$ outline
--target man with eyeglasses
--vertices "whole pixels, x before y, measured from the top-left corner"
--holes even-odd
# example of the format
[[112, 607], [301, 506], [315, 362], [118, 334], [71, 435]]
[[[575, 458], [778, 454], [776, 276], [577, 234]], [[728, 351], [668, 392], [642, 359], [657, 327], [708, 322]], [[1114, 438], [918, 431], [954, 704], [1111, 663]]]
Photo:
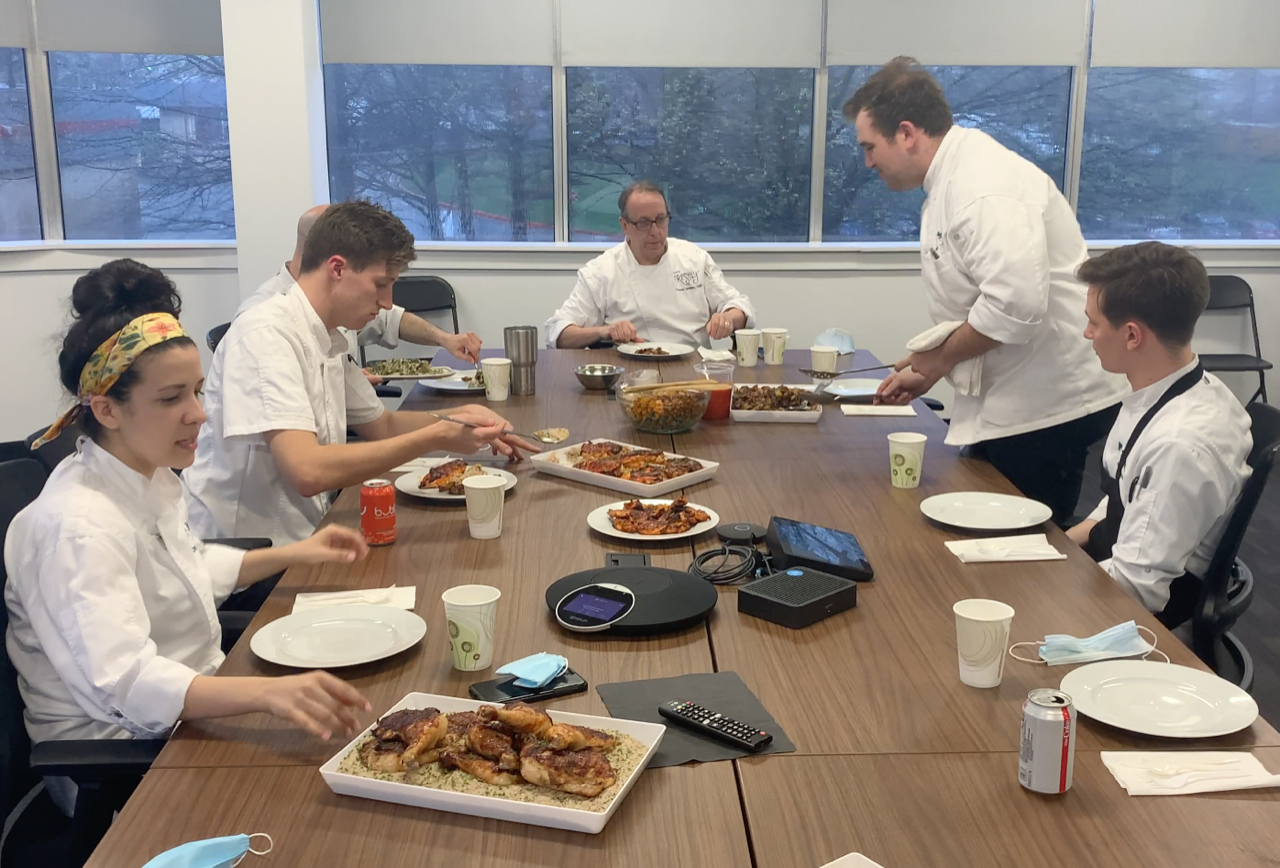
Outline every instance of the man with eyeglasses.
[[589, 262], [578, 273], [577, 283], [570, 297], [545, 324], [548, 348], [583, 348], [603, 339], [616, 342], [667, 341], [710, 347], [710, 340], [730, 337], [736, 329], [752, 326], [755, 314], [749, 300], [728, 283], [709, 254], [694, 244], [667, 236], [671, 216], [663, 192], [649, 181], [638, 181], [625, 188], [619, 197], [620, 223], [626, 240]]

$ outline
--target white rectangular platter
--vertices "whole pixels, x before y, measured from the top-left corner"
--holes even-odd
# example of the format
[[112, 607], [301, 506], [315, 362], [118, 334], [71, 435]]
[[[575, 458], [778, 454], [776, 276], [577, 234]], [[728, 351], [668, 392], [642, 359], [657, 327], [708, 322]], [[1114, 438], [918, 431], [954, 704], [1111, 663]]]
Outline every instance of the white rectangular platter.
[[[662, 725], [645, 722], [552, 711], [554, 721], [625, 733], [647, 746], [645, 755], [604, 812], [596, 812], [560, 806], [531, 804], [490, 796], [445, 791], [411, 784], [374, 779], [338, 772], [339, 763], [372, 731], [372, 725], [343, 748], [320, 768], [321, 775], [334, 793], [545, 827], [597, 834], [603, 830], [655, 753], [665, 731]], [[405, 709], [437, 708], [445, 712], [473, 711], [486, 703], [455, 697], [418, 693], [411, 693], [383, 714]]]
[[[819, 421], [822, 411], [822, 405], [816, 405], [809, 411], [772, 411], [731, 409], [731, 419], [736, 422], [800, 423], [814, 424]], [[813, 392], [814, 386], [810, 384], [786, 384], [789, 388]], [[742, 385], [774, 385], [772, 384], [735, 384], [735, 391]]]
[[[642, 497], [655, 497], [712, 479], [718, 469], [719, 463], [694, 457], [665, 452], [668, 457], [688, 457], [699, 462], [704, 466], [700, 470], [654, 484], [646, 484], [579, 469], [572, 466], [572, 460], [578, 455], [581, 444], [532, 455], [531, 459], [534, 467], [542, 472], [615, 491]], [[636, 449], [648, 448], [597, 437], [593, 442], [610, 442]]]

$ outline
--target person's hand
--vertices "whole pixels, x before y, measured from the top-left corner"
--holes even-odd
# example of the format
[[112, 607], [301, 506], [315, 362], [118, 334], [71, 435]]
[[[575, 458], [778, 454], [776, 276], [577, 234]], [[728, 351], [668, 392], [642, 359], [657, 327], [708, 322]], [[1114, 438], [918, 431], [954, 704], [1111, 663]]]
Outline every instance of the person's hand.
[[470, 332], [454, 335], [447, 335], [440, 339], [441, 344], [453, 357], [470, 361], [474, 364], [479, 364], [479, 355], [482, 345], [481, 339], [475, 334]]
[[362, 368], [362, 373], [366, 379], [371, 385], [376, 386], [383, 383], [383, 378], [367, 368]]
[[279, 718], [286, 720], [327, 741], [335, 732], [350, 738], [363, 728], [355, 713], [372, 711], [372, 707], [365, 697], [351, 685], [324, 671], [315, 670], [302, 674], [263, 679], [260, 696], [261, 709]]
[[1091, 530], [1098, 524], [1097, 520], [1091, 519], [1086, 519], [1065, 531], [1067, 537], [1079, 546], [1083, 547], [1087, 544]]
[[289, 554], [295, 558], [297, 563], [306, 564], [315, 564], [329, 562], [342, 562], [347, 563], [362, 559], [368, 554], [369, 549], [361, 533], [343, 526], [332, 524], [320, 529], [307, 539], [290, 545], [286, 548]]
[[705, 326], [711, 339], [723, 339], [731, 336], [735, 330], [736, 322], [733, 314], [734, 309], [713, 313]]
[[954, 366], [946, 356], [941, 346], [929, 351], [918, 353], [912, 353], [895, 365], [895, 370], [900, 371], [910, 368], [930, 381], [926, 391], [949, 373]]
[[897, 370], [885, 378], [878, 388], [873, 403], [897, 406], [905, 405], [926, 392], [933, 385], [927, 378], [908, 367], [902, 370]]
[[632, 323], [627, 320], [620, 320], [605, 326], [604, 336], [617, 343], [639, 343], [643, 342]]
[[472, 423], [478, 427], [471, 427], [449, 422], [441, 422], [429, 428], [444, 441], [441, 447], [447, 451], [472, 454], [488, 447], [514, 461], [521, 460], [521, 450], [529, 452], [540, 452], [540, 447], [521, 438], [505, 434], [511, 427], [507, 420], [478, 405], [469, 405], [450, 411], [451, 418]]

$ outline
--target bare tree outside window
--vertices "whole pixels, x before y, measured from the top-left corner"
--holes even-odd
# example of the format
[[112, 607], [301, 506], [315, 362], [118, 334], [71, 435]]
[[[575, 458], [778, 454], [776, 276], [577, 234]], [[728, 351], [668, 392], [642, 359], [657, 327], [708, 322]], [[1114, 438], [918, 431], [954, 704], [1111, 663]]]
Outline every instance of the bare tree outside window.
[[694, 241], [759, 242], [791, 242], [808, 240], [814, 72], [810, 69], [632, 68], [569, 68], [567, 72], [570, 241], [621, 239], [616, 202], [621, 189], [633, 180], [646, 177], [665, 189], [673, 216], [672, 235]]
[[38, 240], [42, 237], [29, 109], [23, 49], [0, 48], [0, 241]]
[[419, 241], [550, 241], [554, 239], [551, 73], [550, 67], [381, 64], [325, 64], [325, 80], [331, 197], [335, 202], [363, 196], [398, 214]]
[[[1060, 188], [1064, 187], [1071, 76], [1070, 67], [994, 67], [936, 66], [927, 67], [944, 88], [957, 126], [978, 128], [1042, 168]], [[842, 117], [842, 104], [880, 67], [868, 66], [843, 66], [830, 68], [825, 167], [823, 239], [827, 241], [917, 242], [924, 194], [919, 190], [900, 194], [889, 190], [874, 171], [866, 168], [854, 126]]]
[[1280, 69], [1216, 69], [1100, 68], [1090, 70], [1085, 112], [1085, 134], [1078, 210], [1085, 237], [1095, 239], [1280, 239]]
[[72, 239], [234, 239], [234, 219], [223, 59], [217, 56], [50, 52], [49, 62], [66, 238]]

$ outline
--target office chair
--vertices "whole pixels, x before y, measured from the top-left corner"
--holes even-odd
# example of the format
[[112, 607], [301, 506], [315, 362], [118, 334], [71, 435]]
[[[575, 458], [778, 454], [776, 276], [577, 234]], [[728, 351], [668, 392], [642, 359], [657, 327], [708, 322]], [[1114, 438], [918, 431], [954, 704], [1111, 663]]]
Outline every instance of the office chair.
[[1210, 276], [1210, 297], [1206, 310], [1247, 310], [1251, 326], [1254, 348], [1254, 354], [1200, 354], [1200, 360], [1206, 371], [1223, 372], [1255, 372], [1259, 378], [1259, 386], [1246, 404], [1251, 404], [1260, 397], [1264, 404], [1268, 401], [1265, 380], [1265, 371], [1272, 369], [1273, 365], [1261, 357], [1260, 343], [1253, 294], [1250, 285], [1239, 276], [1223, 275]]

